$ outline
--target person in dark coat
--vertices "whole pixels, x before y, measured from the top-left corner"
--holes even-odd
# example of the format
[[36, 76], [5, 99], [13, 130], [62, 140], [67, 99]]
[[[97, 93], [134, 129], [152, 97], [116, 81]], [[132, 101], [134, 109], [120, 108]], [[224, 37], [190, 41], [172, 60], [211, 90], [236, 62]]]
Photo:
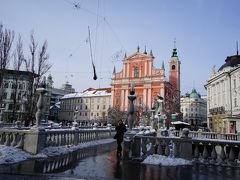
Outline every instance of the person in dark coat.
[[117, 140], [117, 146], [118, 144], [117, 149], [117, 156], [121, 156], [122, 150], [122, 148], [121, 143], [123, 142], [123, 138], [124, 134], [127, 130], [125, 125], [124, 125], [122, 120], [119, 120], [118, 124], [115, 129], [116, 130], [116, 134], [114, 138]]

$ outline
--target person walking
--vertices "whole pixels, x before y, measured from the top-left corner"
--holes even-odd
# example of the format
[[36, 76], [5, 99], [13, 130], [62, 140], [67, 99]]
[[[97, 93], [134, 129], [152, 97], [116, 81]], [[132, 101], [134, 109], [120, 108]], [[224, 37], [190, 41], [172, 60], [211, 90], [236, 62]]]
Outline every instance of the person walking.
[[119, 158], [122, 154], [122, 148], [121, 143], [123, 142], [123, 138], [124, 134], [127, 130], [125, 125], [124, 125], [122, 120], [119, 120], [118, 124], [115, 129], [116, 131], [116, 135], [114, 137], [117, 141], [117, 155]]

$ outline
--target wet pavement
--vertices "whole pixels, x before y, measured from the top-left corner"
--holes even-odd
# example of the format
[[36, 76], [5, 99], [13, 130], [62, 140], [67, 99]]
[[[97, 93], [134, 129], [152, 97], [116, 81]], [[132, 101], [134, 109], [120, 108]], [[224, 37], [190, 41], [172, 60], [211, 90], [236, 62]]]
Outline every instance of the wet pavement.
[[20, 164], [16, 164], [9, 166], [0, 166], [0, 179], [32, 180], [37, 179], [47, 180], [68, 179], [73, 180], [78, 179], [105, 180], [119, 179], [140, 180], [175, 179], [186, 180], [190, 179], [199, 180], [212, 179], [221, 180], [240, 179], [240, 169], [223, 167], [198, 165], [192, 166], [163, 167], [151, 165], [144, 165], [137, 161], [133, 161], [126, 159], [120, 159], [116, 157], [116, 143], [112, 143], [110, 144], [100, 145], [96, 147], [88, 148], [66, 155], [45, 160], [36, 160], [26, 161]]

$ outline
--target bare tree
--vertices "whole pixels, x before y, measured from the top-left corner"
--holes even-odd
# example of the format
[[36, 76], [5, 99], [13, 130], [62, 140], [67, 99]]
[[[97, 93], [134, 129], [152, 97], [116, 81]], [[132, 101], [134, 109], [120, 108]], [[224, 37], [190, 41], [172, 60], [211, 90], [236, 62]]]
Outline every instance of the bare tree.
[[112, 107], [108, 109], [108, 117], [110, 121], [111, 124], [116, 125], [117, 125], [118, 121], [121, 120], [125, 121], [127, 116], [126, 112], [121, 111], [119, 107]]
[[48, 63], [49, 55], [47, 53], [47, 41], [44, 41], [44, 42], [40, 49], [39, 48], [38, 61], [37, 74], [39, 77], [37, 83], [38, 86], [39, 84], [39, 83], [43, 76], [44, 75], [48, 72], [52, 65]]
[[36, 109], [36, 104], [37, 100], [36, 89], [41, 81], [44, 75], [48, 72], [52, 65], [48, 62], [49, 56], [47, 53], [47, 41], [45, 41], [41, 47], [40, 46], [37, 57], [37, 50], [38, 44], [35, 40], [33, 33], [32, 33], [30, 37], [30, 43], [29, 47], [30, 53], [30, 57], [29, 59], [24, 61], [27, 71], [31, 72], [34, 77], [38, 76], [37, 77], [34, 83], [34, 78], [31, 79], [33, 80], [29, 83], [28, 90], [30, 92], [27, 97], [29, 103], [27, 104], [28, 114], [28, 119], [26, 119], [25, 124], [27, 127], [31, 121], [33, 125], [34, 115], [34, 113]]
[[14, 120], [16, 120], [16, 111], [19, 110], [20, 106], [19, 101], [21, 98], [21, 92], [19, 91], [19, 87], [18, 85], [20, 77], [21, 76], [19, 72], [20, 72], [21, 67], [24, 60], [23, 47], [23, 45], [22, 40], [20, 35], [19, 35], [16, 47], [16, 49], [14, 53], [14, 62], [13, 67], [15, 71], [15, 75], [13, 77], [14, 81], [13, 86], [13, 90], [11, 96], [11, 97], [13, 101], [13, 105], [11, 123]]
[[11, 49], [14, 38], [15, 32], [9, 29], [4, 29], [2, 24], [0, 24], [0, 104], [2, 104], [3, 92], [4, 94], [3, 82], [4, 74], [6, 69], [9, 64], [10, 59], [11, 55]]

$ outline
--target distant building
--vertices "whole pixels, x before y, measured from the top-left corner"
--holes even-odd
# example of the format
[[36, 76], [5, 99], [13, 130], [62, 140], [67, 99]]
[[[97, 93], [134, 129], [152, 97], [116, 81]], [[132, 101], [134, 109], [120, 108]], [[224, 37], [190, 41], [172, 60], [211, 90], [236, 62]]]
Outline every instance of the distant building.
[[7, 122], [23, 121], [27, 118], [27, 111], [28, 113], [27, 104], [29, 103], [27, 98], [29, 94], [33, 91], [33, 87], [30, 87], [32, 83], [37, 76], [37, 75], [27, 71], [5, 70], [1, 72], [1, 76], [3, 73], [3, 82], [1, 90], [2, 92], [1, 102], [1, 107], [0, 116], [2, 121]]
[[183, 120], [187, 122], [192, 125], [192, 127], [196, 129], [199, 127], [206, 126], [207, 124], [207, 102], [205, 96], [202, 98], [200, 94], [199, 94], [194, 88], [190, 94], [188, 93], [184, 96], [181, 97], [181, 111], [183, 115]]
[[65, 122], [71, 122], [75, 119], [80, 123], [84, 124], [88, 123], [92, 123], [96, 122], [101, 123], [107, 123], [108, 114], [108, 110], [110, 106], [111, 94], [111, 89], [109, 88], [102, 88], [96, 89], [90, 88], [82, 92], [68, 94], [64, 96], [60, 99], [61, 104], [60, 105], [59, 120]]
[[64, 84], [63, 84], [61, 88], [54, 88], [53, 85], [53, 79], [51, 75], [51, 73], [46, 80], [46, 84], [48, 92], [45, 95], [45, 113], [46, 119], [51, 120], [58, 121], [58, 117], [60, 106], [60, 100], [64, 95], [75, 92], [75, 90], [69, 82], [67, 82]]
[[223, 133], [231, 133], [240, 132], [240, 57], [237, 50], [237, 55], [229, 56], [227, 57], [224, 64], [220, 67], [218, 71], [213, 68], [212, 73], [205, 86], [207, 90], [207, 95], [208, 117], [208, 125], [211, 130], [216, 132]]
[[118, 107], [122, 111], [127, 111], [129, 104], [128, 96], [131, 83], [134, 83], [135, 93], [137, 98], [135, 101], [135, 105], [145, 107], [149, 112], [153, 108], [153, 104], [157, 99], [157, 95], [163, 96], [164, 100], [164, 110], [169, 120], [172, 113], [180, 113], [180, 62], [177, 53], [177, 49], [174, 47], [170, 60], [169, 65], [170, 70], [169, 73], [169, 82], [165, 77], [165, 68], [163, 62], [161, 68], [154, 68], [153, 63], [154, 57], [152, 51], [147, 54], [146, 49], [143, 53], [139, 51], [139, 46], [137, 52], [127, 57], [126, 54], [123, 60], [123, 68], [120, 72], [116, 72], [115, 67], [112, 75], [111, 88], [112, 97], [111, 106], [114, 107]]

